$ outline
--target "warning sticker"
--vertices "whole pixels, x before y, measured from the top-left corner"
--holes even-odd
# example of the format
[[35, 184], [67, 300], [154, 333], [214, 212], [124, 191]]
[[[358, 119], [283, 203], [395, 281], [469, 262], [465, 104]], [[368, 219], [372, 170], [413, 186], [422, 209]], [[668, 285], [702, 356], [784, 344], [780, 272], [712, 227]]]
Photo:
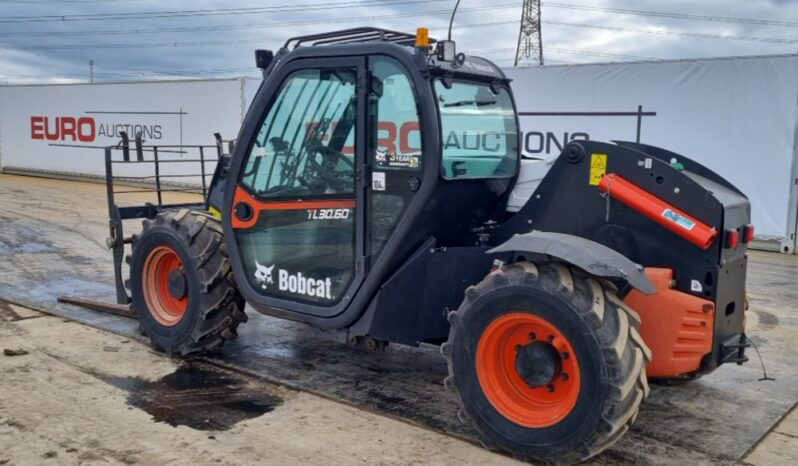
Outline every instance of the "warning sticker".
[[603, 176], [606, 174], [607, 164], [607, 154], [601, 153], [593, 153], [591, 156], [591, 164], [589, 178], [589, 185], [598, 185]]
[[372, 191], [386, 191], [386, 178], [384, 172], [372, 172]]

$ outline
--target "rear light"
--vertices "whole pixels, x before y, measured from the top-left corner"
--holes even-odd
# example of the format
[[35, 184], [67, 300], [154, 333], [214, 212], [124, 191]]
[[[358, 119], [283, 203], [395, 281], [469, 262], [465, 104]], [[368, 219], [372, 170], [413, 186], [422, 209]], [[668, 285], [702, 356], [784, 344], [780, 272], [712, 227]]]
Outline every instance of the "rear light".
[[734, 249], [739, 245], [739, 241], [740, 237], [737, 230], [726, 230], [725, 239], [725, 244], [726, 248], [730, 249]]
[[749, 224], [743, 227], [743, 237], [742, 239], [743, 243], [748, 243], [754, 240], [754, 226], [751, 224]]

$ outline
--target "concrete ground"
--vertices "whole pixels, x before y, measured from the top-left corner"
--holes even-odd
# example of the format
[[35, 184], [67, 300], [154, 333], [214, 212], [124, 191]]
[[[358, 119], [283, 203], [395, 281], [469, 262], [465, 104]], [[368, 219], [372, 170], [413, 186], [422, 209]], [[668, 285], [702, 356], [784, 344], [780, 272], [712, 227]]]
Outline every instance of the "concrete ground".
[[[183, 380], [163, 390], [151, 383], [176, 372], [177, 363], [130, 339], [14, 305], [0, 304], [0, 349], [27, 353], [14, 356], [0, 354], [0, 465], [67, 464], [169, 464], [176, 465], [221, 464], [225, 465], [270, 464], [278, 465], [305, 464], [510, 464], [514, 461], [461, 440], [326, 399], [226, 372], [224, 387], [244, 387], [236, 391], [239, 399], [221, 400], [219, 388]], [[204, 415], [188, 421], [194, 412]], [[229, 409], [215, 409], [220, 403]], [[207, 429], [202, 423], [214, 424]]]
[[[0, 349], [23, 350], [28, 354], [0, 356], [0, 465], [50, 463], [228, 464], [361, 463], [398, 464], [429, 463], [500, 464], [512, 461], [460, 439], [474, 437], [459, 426], [440, 387], [440, 360], [433, 348], [410, 351], [392, 347], [381, 361], [316, 341], [304, 341], [302, 334], [269, 329], [272, 323], [256, 316], [242, 328], [242, 337], [214, 361], [263, 375], [254, 379], [198, 361], [180, 365], [150, 350], [135, 338], [135, 327], [127, 320], [57, 304], [54, 297], [65, 293], [112, 300], [111, 259], [102, 242], [107, 234], [103, 185], [0, 175], [0, 297], [67, 316], [70, 320], [38, 314], [20, 306], [0, 305]], [[655, 387], [631, 432], [611, 450], [597, 458], [597, 464], [798, 464], [797, 413], [790, 411], [798, 398], [798, 356], [794, 350], [798, 329], [798, 257], [751, 252], [748, 326], [777, 382], [756, 382], [761, 373], [753, 352], [750, 364], [725, 367], [685, 387]], [[422, 380], [405, 371], [409, 360], [425, 367]], [[400, 368], [380, 374], [373, 370], [382, 363]], [[297, 358], [296, 354], [312, 355], [312, 370]], [[73, 320], [87, 322], [112, 333], [78, 324]], [[127, 199], [137, 203], [146, 200], [137, 195]], [[169, 201], [186, 202], [185, 195]]]
[[[242, 376], [250, 399], [263, 395], [272, 401], [272, 410], [251, 418], [243, 416], [225, 430], [169, 425], [160, 411], [137, 408], [135, 384], [118, 384], [115, 380], [152, 381], [174, 373], [178, 364], [129, 339], [19, 306], [0, 303], [0, 348], [25, 354], [0, 356], [0, 465], [61, 464], [89, 465], [96, 464], [224, 464], [382, 464], [517, 464], [511, 459], [491, 453], [473, 444], [356, 408]], [[798, 410], [792, 409], [738, 464], [745, 466], [798, 465]], [[154, 392], [165, 397], [161, 404], [199, 411], [218, 423], [227, 414], [201, 409], [218, 399], [201, 397], [201, 387], [181, 387], [170, 393]], [[180, 404], [181, 395], [191, 400]]]
[[765, 437], [746, 454], [739, 464], [745, 466], [794, 465], [798, 464], [798, 410], [795, 406], [786, 416], [781, 419]]

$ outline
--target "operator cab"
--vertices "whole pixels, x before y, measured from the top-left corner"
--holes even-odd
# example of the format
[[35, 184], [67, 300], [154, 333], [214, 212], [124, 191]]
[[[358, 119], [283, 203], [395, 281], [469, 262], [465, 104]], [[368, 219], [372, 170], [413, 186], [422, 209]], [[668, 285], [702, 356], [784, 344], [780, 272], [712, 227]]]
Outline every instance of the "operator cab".
[[233, 238], [230, 254], [238, 284], [248, 301], [261, 311], [330, 328], [346, 327], [362, 313], [382, 284], [426, 239], [435, 238], [436, 247], [458, 246], [477, 237], [473, 232], [488, 220], [502, 221], [509, 192], [519, 168], [519, 131], [513, 98], [508, 80], [497, 66], [486, 60], [455, 53], [453, 41], [441, 41], [434, 50], [424, 30], [417, 36], [373, 28], [362, 28], [290, 39], [275, 56], [259, 50], [256, 57], [265, 77], [245, 119], [231, 163], [224, 205], [225, 234]]

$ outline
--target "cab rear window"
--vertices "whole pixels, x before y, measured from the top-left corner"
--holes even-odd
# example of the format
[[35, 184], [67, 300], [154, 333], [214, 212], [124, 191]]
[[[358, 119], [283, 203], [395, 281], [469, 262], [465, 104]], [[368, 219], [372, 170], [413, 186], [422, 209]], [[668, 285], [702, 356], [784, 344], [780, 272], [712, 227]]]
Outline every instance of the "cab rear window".
[[435, 87], [442, 128], [442, 166], [443, 176], [448, 179], [509, 177], [516, 175], [518, 154], [518, 130], [513, 103], [509, 92], [504, 88], [493, 88], [488, 85], [453, 81], [449, 87], [439, 78], [435, 83]]

